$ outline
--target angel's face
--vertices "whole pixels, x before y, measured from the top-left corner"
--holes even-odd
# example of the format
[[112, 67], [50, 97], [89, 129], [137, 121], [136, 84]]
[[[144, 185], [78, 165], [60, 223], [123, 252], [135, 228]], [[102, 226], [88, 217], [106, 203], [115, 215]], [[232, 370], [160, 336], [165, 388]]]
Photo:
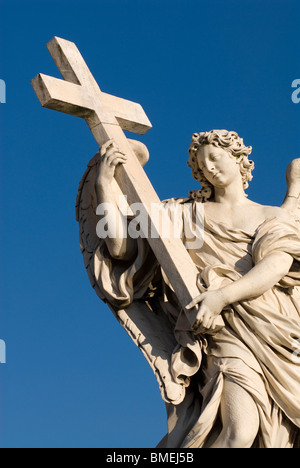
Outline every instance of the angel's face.
[[198, 164], [206, 179], [215, 187], [223, 188], [230, 185], [237, 177], [241, 178], [240, 166], [235, 158], [227, 151], [210, 144], [211, 145], [205, 145], [200, 147], [197, 153]]

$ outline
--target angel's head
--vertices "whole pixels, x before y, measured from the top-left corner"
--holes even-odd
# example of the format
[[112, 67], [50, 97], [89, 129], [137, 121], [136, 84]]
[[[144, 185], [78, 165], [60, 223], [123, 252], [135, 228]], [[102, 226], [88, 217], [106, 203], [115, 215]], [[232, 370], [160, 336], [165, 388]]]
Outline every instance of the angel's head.
[[[230, 181], [230, 177], [241, 177], [244, 190], [248, 189], [249, 183], [253, 178], [252, 173], [254, 167], [254, 162], [248, 159], [252, 151], [252, 147], [244, 145], [243, 139], [239, 137], [236, 132], [224, 130], [213, 130], [209, 132], [195, 133], [192, 137], [192, 143], [189, 149], [190, 158], [188, 164], [192, 169], [193, 177], [200, 182], [202, 189], [198, 195], [205, 201], [213, 199], [214, 195], [214, 188]], [[196, 193], [191, 191], [192, 195]]]

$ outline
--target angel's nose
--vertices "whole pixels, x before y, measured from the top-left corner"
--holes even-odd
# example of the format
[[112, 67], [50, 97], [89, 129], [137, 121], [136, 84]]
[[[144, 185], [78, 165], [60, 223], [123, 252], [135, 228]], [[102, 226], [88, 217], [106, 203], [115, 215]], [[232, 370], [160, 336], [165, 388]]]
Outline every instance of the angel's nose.
[[212, 162], [206, 162], [205, 164], [205, 168], [208, 172], [213, 174], [215, 171], [214, 163]]

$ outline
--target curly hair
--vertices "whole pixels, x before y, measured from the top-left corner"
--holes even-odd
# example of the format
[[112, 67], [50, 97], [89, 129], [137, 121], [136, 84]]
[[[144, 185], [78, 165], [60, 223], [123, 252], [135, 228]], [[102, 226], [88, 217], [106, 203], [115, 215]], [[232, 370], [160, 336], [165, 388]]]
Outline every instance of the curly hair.
[[192, 170], [192, 174], [195, 180], [199, 181], [202, 189], [190, 192], [190, 198], [199, 199], [204, 202], [213, 199], [214, 193], [214, 187], [205, 177], [198, 164], [197, 153], [200, 147], [211, 144], [227, 151], [235, 158], [240, 166], [240, 170], [243, 182], [244, 191], [248, 188], [250, 182], [253, 178], [252, 172], [254, 169], [254, 162], [248, 158], [252, 151], [252, 146], [245, 146], [243, 139], [239, 137], [237, 133], [233, 131], [221, 130], [212, 130], [209, 132], [194, 133], [192, 137], [192, 143], [189, 148], [190, 157], [188, 161], [188, 165]]

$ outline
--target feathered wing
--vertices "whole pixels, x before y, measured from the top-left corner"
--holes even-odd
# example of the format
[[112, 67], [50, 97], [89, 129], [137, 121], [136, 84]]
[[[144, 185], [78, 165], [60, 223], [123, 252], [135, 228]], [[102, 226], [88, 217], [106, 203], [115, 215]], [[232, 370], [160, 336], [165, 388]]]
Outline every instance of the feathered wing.
[[[134, 302], [128, 307], [119, 309], [112, 305], [108, 305], [119, 322], [144, 355], [156, 376], [163, 400], [167, 403], [178, 405], [185, 399], [185, 386], [175, 382], [170, 371], [172, 354], [177, 343], [175, 339], [172, 325], [157, 301], [154, 307], [152, 302], [139, 300]], [[88, 165], [87, 169], [79, 185], [76, 203], [76, 218], [79, 224], [80, 246], [85, 266], [92, 286], [99, 297], [107, 303], [107, 301], [97, 283], [94, 268], [94, 257], [101, 241], [97, 236], [96, 227], [98, 220], [96, 213], [97, 203], [95, 189], [95, 181], [100, 153], [97, 153]], [[132, 141], [132, 145], [141, 162], [146, 162], [145, 152], [141, 152], [141, 147], [139, 142]]]

